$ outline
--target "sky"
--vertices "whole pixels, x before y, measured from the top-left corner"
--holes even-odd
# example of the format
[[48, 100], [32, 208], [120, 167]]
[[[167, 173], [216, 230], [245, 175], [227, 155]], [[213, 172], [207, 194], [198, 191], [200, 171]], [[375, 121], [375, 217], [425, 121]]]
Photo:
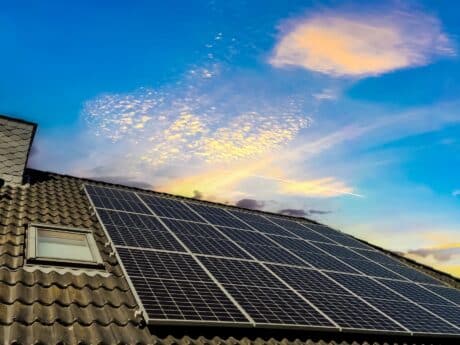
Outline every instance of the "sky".
[[460, 21], [460, 2], [430, 1], [233, 1], [156, 1], [3, 2], [0, 11], [0, 113], [39, 123], [29, 163], [29, 167], [114, 182], [251, 208], [311, 218], [441, 270], [460, 277]]

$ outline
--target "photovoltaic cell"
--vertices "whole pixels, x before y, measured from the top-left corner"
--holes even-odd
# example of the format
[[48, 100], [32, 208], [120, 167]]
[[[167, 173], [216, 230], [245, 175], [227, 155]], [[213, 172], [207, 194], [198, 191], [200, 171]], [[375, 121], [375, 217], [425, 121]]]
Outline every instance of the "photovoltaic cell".
[[303, 225], [317, 232], [342, 245], [350, 247], [365, 249], [373, 250], [373, 248], [367, 245], [362, 242], [357, 240], [350, 236], [335, 230], [326, 226], [314, 224], [307, 223], [303, 223]]
[[180, 219], [201, 222], [204, 220], [194, 212], [184, 205], [181, 201], [154, 196], [153, 195], [139, 194], [143, 201], [160, 217], [164, 217], [176, 219]]
[[304, 240], [288, 238], [276, 236], [272, 236], [270, 237], [284, 247], [292, 251], [296, 255], [306, 262], [311, 266], [320, 269], [336, 271], [340, 272], [357, 273], [357, 271], [341, 262], [337, 260], [333, 257], [323, 252], [310, 243]]
[[368, 260], [364, 257], [360, 255], [345, 247], [337, 245], [322, 243], [316, 243], [315, 245], [331, 255], [338, 258], [343, 259], [352, 259], [366, 261]]
[[264, 262], [269, 262], [287, 264], [305, 266], [310, 266], [294, 256], [284, 249], [279, 247], [258, 245], [247, 243], [240, 243], [240, 246], [257, 259]]
[[285, 281], [289, 283], [290, 286], [297, 290], [298, 290], [336, 294], [347, 294], [348, 292], [320, 272], [311, 269], [276, 265], [269, 264], [268, 268]]
[[100, 209], [98, 213], [112, 241], [116, 245], [131, 246], [184, 252], [185, 248], [152, 216], [143, 215]]
[[240, 285], [265, 287], [282, 288], [284, 287], [278, 279], [260, 264], [256, 262], [228, 259], [208, 257], [200, 257], [199, 259], [216, 278], [220, 283], [225, 284]]
[[452, 305], [454, 304], [419, 286], [415, 284], [410, 282], [406, 282], [391, 280], [379, 279], [380, 282], [394, 291], [408, 298], [413, 301], [421, 304], [426, 303], [431, 304], [448, 305]]
[[236, 258], [244, 258], [248, 259], [252, 258], [232, 242], [227, 240], [217, 239], [205, 237], [197, 237], [187, 236], [182, 234], [178, 234], [179, 239], [194, 253], [199, 254], [211, 255], [218, 256]]
[[223, 209], [220, 209], [216, 207], [212, 207], [205, 205], [198, 204], [192, 203], [187, 203], [191, 208], [197, 212], [211, 224], [229, 227], [233, 227], [235, 228], [252, 230], [248, 225], [242, 222], [238, 219]]
[[118, 248], [119, 255], [141, 300], [146, 311], [151, 319], [165, 320], [186, 320], [211, 322], [215, 321], [224, 322], [240, 322], [247, 323], [248, 321], [238, 309], [195, 261], [192, 257], [186, 254], [180, 254], [159, 252], [135, 249]]
[[210, 283], [181, 281], [152, 279], [145, 277], [132, 277], [131, 279], [149, 317], [154, 320], [179, 320], [213, 322], [227, 322], [248, 323], [248, 321], [228, 298], [224, 294], [218, 287]]
[[429, 276], [421, 272], [407, 266], [399, 265], [393, 265], [381, 264], [383, 265], [388, 269], [394, 272], [411, 281], [422, 283], [441, 285], [442, 283], [436, 279]]
[[[456, 326], [460, 328], [460, 307], [452, 305], [453, 306], [441, 305], [431, 305], [423, 304], [423, 308], [424, 307], [434, 313]], [[460, 330], [456, 333], [460, 334]]]
[[257, 323], [284, 324], [314, 326], [333, 326], [327, 319], [293, 292], [288, 289], [275, 277], [261, 265], [257, 263], [234, 260], [200, 257], [200, 259], [216, 278], [225, 288], [249, 314]]
[[460, 306], [460, 290], [452, 288], [441, 286], [425, 285], [423, 284], [422, 286], [427, 289], [451, 301], [455, 303]]
[[285, 289], [281, 289], [267, 288], [255, 286], [233, 285], [223, 285], [237, 301], [249, 314], [257, 324], [288, 325], [298, 325], [314, 327], [334, 327], [334, 325], [330, 322], [321, 314], [306, 302], [292, 292]]
[[455, 334], [459, 334], [459, 330], [419, 307], [413, 303], [401, 301], [393, 301], [381, 299], [366, 299], [372, 304], [382, 311], [387, 315], [401, 324], [413, 332], [420, 333], [434, 333]]
[[90, 185], [86, 185], [86, 189], [92, 200], [96, 208], [101, 208], [125, 211], [130, 212], [143, 213], [150, 214], [149, 210], [145, 206], [137, 197], [134, 193], [131, 192], [113, 188], [107, 188]]
[[241, 243], [248, 243], [258, 245], [273, 246], [277, 245], [267, 237], [262, 234], [252, 231], [248, 231], [236, 229], [226, 228], [219, 227], [220, 230], [234, 241]]
[[246, 223], [250, 225], [257, 230], [263, 233], [284, 236], [291, 236], [293, 234], [277, 225], [260, 215], [247, 213], [248, 212], [243, 212], [232, 210], [229, 212], [231, 213]]
[[329, 236], [329, 238], [338, 243], [344, 246], [345, 246], [356, 248], [367, 249], [371, 249], [373, 248], [355, 239], [350, 236], [344, 235], [340, 235], [338, 236]]
[[293, 234], [291, 237], [297, 236], [301, 238], [306, 240], [322, 242], [329, 243], [334, 243], [330, 239], [315, 232], [307, 228], [300, 223], [295, 221], [281, 219], [273, 217], [270, 217], [269, 219], [279, 225], [286, 229]]
[[359, 329], [364, 330], [374, 330], [405, 331], [404, 329], [387, 317], [361, 300], [354, 296], [350, 295], [335, 295], [300, 291], [302, 295], [317, 306], [343, 328]]
[[404, 298], [389, 290], [385, 288], [380, 284], [368, 277], [355, 275], [327, 272], [326, 274], [345, 287], [354, 293], [362, 297], [376, 298], [394, 300], [404, 300]]
[[338, 236], [343, 234], [327, 226], [323, 225], [310, 223], [302, 222], [301, 224], [306, 227], [320, 234], [328, 237], [331, 236]]
[[295, 254], [312, 266], [318, 269], [331, 271], [353, 273], [360, 273], [356, 271], [356, 270], [349, 266], [326, 254], [320, 254], [309, 252], [302, 251], [304, 252], [295, 252]]
[[372, 251], [354, 248], [353, 250], [357, 252], [361, 255], [365, 257], [370, 260], [377, 262], [381, 264], [396, 265], [400, 265], [400, 262], [395, 259], [392, 258], [388, 255], [381, 253], [382, 252]]
[[346, 259], [346, 263], [351, 266], [355, 269], [367, 275], [375, 277], [380, 277], [394, 279], [404, 279], [404, 278], [388, 270], [384, 267], [370, 261], [362, 260]]
[[199, 223], [180, 220], [170, 219], [162, 219], [166, 226], [176, 234], [180, 234], [188, 236], [199, 237], [204, 237], [218, 239], [226, 239], [226, 237], [212, 226], [204, 223]]
[[348, 292], [326, 276], [314, 270], [283, 266], [270, 265], [269, 268], [296, 290], [342, 327], [346, 328], [367, 329], [384, 330], [403, 331], [402, 328], [371, 307]]

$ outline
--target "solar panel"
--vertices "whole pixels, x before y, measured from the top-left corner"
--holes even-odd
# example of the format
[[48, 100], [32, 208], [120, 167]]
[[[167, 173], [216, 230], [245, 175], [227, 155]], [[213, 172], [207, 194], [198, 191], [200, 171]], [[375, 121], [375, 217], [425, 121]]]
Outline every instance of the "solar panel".
[[460, 306], [460, 290], [457, 289], [440, 286], [426, 285], [422, 284], [421, 286], [441, 296], [450, 301], [455, 303]]
[[395, 301], [380, 299], [367, 299], [370, 303], [378, 308], [387, 315], [407, 328], [412, 332], [417, 333], [451, 334], [460, 334], [459, 330], [430, 313], [424, 310], [415, 304], [410, 302], [400, 301]]
[[284, 236], [292, 236], [292, 233], [275, 224], [269, 220], [262, 216], [257, 214], [250, 214], [250, 213], [233, 210], [229, 211], [231, 213], [255, 229], [263, 233]]
[[320, 269], [342, 272], [356, 273], [357, 271], [345, 264], [331, 256], [323, 252], [310, 243], [299, 239], [294, 239], [276, 236], [270, 237], [284, 247], [295, 253], [299, 257], [303, 260], [307, 262], [311, 266]]
[[426, 303], [429, 304], [450, 305], [454, 305], [454, 304], [439, 296], [425, 289], [414, 283], [410, 282], [404, 282], [400, 281], [379, 279], [380, 282], [394, 291], [404, 296], [417, 303], [422, 304]]
[[260, 324], [299, 325], [314, 327], [333, 327], [335, 326], [313, 307], [289, 289], [267, 271], [264, 267], [257, 263], [234, 260], [213, 258], [199, 258], [210, 271], [225, 288], [238, 302], [248, 313], [255, 322]]
[[375, 277], [380, 277], [394, 279], [405, 279], [400, 276], [390, 271], [384, 267], [376, 263], [367, 260], [363, 260], [347, 259], [346, 263], [351, 266], [355, 269], [367, 275]]
[[225, 208], [110, 187], [84, 186], [101, 222], [112, 242], [122, 265], [149, 322], [172, 324], [197, 324], [227, 323], [238, 326], [293, 327], [359, 330], [369, 332], [375, 331], [456, 334], [460, 332], [454, 325], [458, 325], [459, 294], [457, 290], [444, 287], [436, 280], [399, 262], [355, 239], [325, 226]]
[[362, 297], [385, 299], [394, 300], [404, 300], [403, 298], [390, 290], [385, 288], [380, 284], [374, 280], [368, 277], [357, 275], [346, 274], [330, 272], [325, 273], [344, 287], [345, 287], [354, 293]]
[[193, 221], [201, 222], [204, 220], [194, 212], [192, 211], [180, 201], [166, 198], [143, 194], [139, 194], [140, 198], [152, 209], [154, 213], [160, 217], [164, 217], [176, 219], [190, 220]]
[[345, 246], [364, 249], [373, 250], [373, 248], [369, 246], [358, 240], [357, 240], [350, 236], [337, 231], [326, 226], [314, 224], [307, 223], [303, 223], [303, 225], [327, 237], [337, 243]]
[[342, 259], [350, 259], [367, 261], [368, 260], [364, 257], [347, 248], [342, 246], [324, 243], [316, 243], [315, 245], [331, 255]]
[[342, 327], [355, 329], [404, 331], [404, 329], [386, 317], [381, 313], [350, 293], [322, 274], [316, 271], [307, 269], [291, 267], [270, 265], [270, 269], [272, 270], [291, 286], [299, 292]]
[[183, 252], [185, 251], [184, 247], [178, 242], [156, 218], [151, 216], [101, 209], [98, 212], [99, 216], [111, 238], [112, 242], [116, 245], [151, 248]]
[[168, 219], [164, 218], [163, 221], [166, 225], [180, 240], [192, 253], [241, 258], [249, 258], [251, 257], [247, 254], [235, 244], [229, 240], [216, 228], [208, 224], [191, 222], [187, 221]]
[[243, 315], [191, 256], [184, 254], [159, 252], [127, 248], [118, 248], [118, 253], [145, 308], [151, 319], [168, 320], [188, 320], [214, 322], [212, 321], [231, 322], [240, 322], [247, 323], [248, 321]]
[[398, 261], [387, 255], [380, 252], [354, 248], [353, 250], [368, 259], [377, 262], [381, 264], [394, 265], [400, 265], [400, 261]]
[[186, 204], [198, 213], [211, 224], [242, 229], [252, 230], [252, 228], [235, 217], [223, 209], [218, 208], [200, 204], [192, 203], [188, 203]]
[[264, 262], [282, 263], [287, 264], [305, 266], [309, 266], [307, 264], [295, 256], [291, 254], [286, 250], [282, 248], [273, 246], [265, 246], [257, 245], [249, 243], [241, 243], [240, 246], [244, 248], [246, 251], [257, 259]]
[[322, 242], [329, 243], [333, 243], [333, 241], [324, 236], [321, 235], [307, 228], [300, 223], [295, 221], [287, 220], [274, 217], [270, 217], [269, 219], [279, 225], [286, 229], [293, 234], [291, 237], [299, 237], [306, 240]]
[[424, 307], [438, 315], [452, 324], [460, 328], [460, 307], [456, 306], [436, 305], [423, 305]]
[[110, 188], [99, 187], [97, 186], [87, 185], [86, 189], [88, 193], [91, 197], [93, 203], [95, 207], [100, 208], [116, 210], [120, 210], [130, 212], [143, 213], [150, 214], [149, 210], [145, 206], [137, 197], [134, 193], [118, 189]]
[[[376, 280], [366, 277], [354, 275], [333, 273], [326, 273], [332, 278], [340, 284], [363, 298], [369, 303], [383, 312], [388, 316], [401, 324], [412, 332], [456, 333], [452, 326], [423, 309], [415, 303], [409, 302], [396, 293], [398, 293], [406, 297], [411, 297], [412, 301], [424, 301], [423, 296], [423, 292], [416, 289], [416, 284], [398, 281], [379, 279], [380, 284]], [[438, 305], [434, 305], [433, 309], [431, 305], [424, 304], [423, 307], [427, 307], [434, 312]], [[436, 297], [428, 296], [426, 301], [438, 301]], [[454, 311], [448, 310], [449, 318], [455, 315]], [[441, 306], [446, 308], [446, 305]]]
[[386, 268], [411, 281], [430, 284], [442, 285], [442, 283], [436, 279], [429, 276], [421, 272], [407, 266], [399, 265], [392, 265], [382, 264]]

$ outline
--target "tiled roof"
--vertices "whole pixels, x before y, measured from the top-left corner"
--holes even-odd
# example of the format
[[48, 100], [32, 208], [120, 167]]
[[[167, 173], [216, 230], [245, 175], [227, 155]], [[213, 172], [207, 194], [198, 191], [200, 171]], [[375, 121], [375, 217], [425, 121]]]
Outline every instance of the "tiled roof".
[[[81, 192], [81, 180], [36, 172], [30, 172], [30, 185], [20, 187], [4, 186], [0, 191], [0, 343], [35, 344], [62, 343], [77, 344], [152, 343], [148, 329], [142, 326], [142, 321], [136, 313], [137, 307], [136, 302], [128, 286], [114, 257], [110, 255], [110, 249], [104, 246], [107, 240], [95, 217], [90, 215], [90, 207], [87, 199]], [[89, 228], [94, 230], [97, 243], [104, 261], [106, 274], [95, 274], [32, 270], [24, 266], [25, 225], [34, 222]]]
[[24, 168], [26, 164], [31, 143], [36, 129], [36, 125], [28, 122], [13, 119], [0, 115], [0, 178], [4, 180], [6, 183], [15, 184], [20, 184], [22, 181]]
[[[304, 333], [298, 336], [286, 336], [286, 332], [257, 334], [252, 331], [239, 330], [230, 334], [234, 337], [220, 335], [219, 330], [184, 330], [189, 336], [177, 335], [172, 328], [170, 333], [157, 327], [146, 327], [139, 315], [137, 305], [119, 266], [109, 247], [105, 246], [107, 240], [95, 216], [91, 214], [89, 202], [81, 191], [83, 179], [32, 170], [27, 170], [29, 185], [21, 186], [5, 186], [0, 189], [0, 344], [143, 344], [180, 345], [261, 345], [366, 344], [365, 339], [354, 339], [349, 335], [335, 335], [337, 342]], [[26, 224], [34, 222], [88, 228], [94, 231], [96, 240], [104, 262], [105, 272], [101, 273], [59, 271], [42, 268], [36, 269], [24, 266], [24, 253]], [[395, 342], [384, 339], [389, 344]]]

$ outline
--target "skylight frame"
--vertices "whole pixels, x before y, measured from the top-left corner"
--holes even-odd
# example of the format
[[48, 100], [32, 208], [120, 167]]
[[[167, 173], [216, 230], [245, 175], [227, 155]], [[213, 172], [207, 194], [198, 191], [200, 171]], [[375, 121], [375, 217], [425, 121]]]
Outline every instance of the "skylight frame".
[[[26, 263], [35, 264], [53, 265], [63, 267], [67, 266], [72, 267], [99, 267], [103, 266], [103, 261], [96, 243], [92, 229], [78, 228], [51, 224], [37, 223], [32, 223], [27, 226], [26, 243]], [[83, 260], [63, 258], [48, 256], [40, 256], [38, 253], [38, 247], [39, 241], [38, 231], [46, 231], [58, 233], [62, 233], [63, 235], [72, 234], [84, 235], [86, 240], [87, 247], [91, 253], [92, 259], [90, 260]]]

